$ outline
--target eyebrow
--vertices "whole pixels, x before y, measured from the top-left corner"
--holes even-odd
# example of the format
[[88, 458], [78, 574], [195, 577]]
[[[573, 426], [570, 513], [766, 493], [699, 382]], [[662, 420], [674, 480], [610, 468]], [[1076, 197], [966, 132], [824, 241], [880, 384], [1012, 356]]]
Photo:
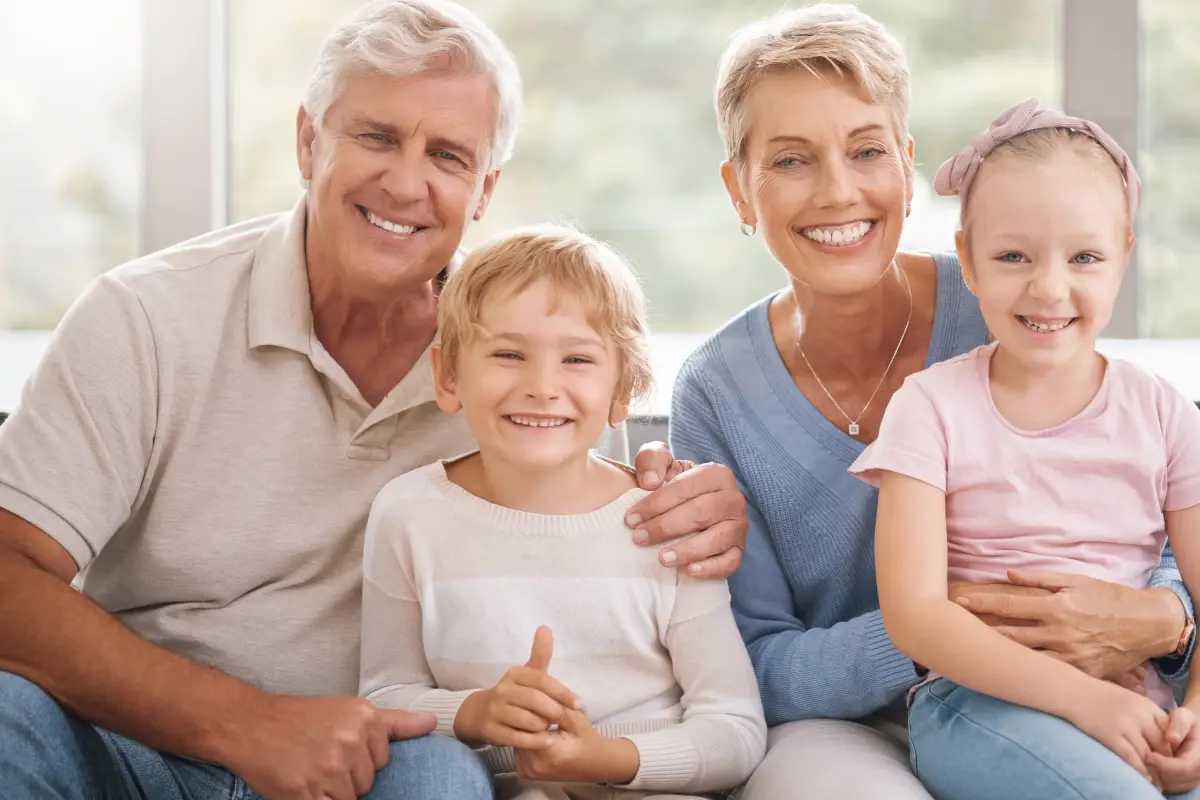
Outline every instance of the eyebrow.
[[[865, 133], [876, 132], [880, 132], [885, 130], [883, 125], [876, 123], [860, 126], [850, 131], [846, 138], [853, 138]], [[770, 138], [767, 143], [788, 142], [798, 142], [811, 144], [811, 140], [799, 135], [781, 135]]]
[[[429, 140], [429, 145], [435, 149], [441, 149], [453, 152], [458, 155], [473, 158], [477, 157], [477, 148], [472, 147], [464, 142], [444, 137], [434, 137]], [[367, 117], [358, 116], [351, 121], [354, 126], [361, 126], [370, 128], [377, 132], [386, 134], [398, 139], [404, 138], [399, 129], [393, 125], [377, 121]]]
[[[595, 345], [593, 346], [603, 347], [603, 342], [595, 337], [567, 336], [558, 339], [558, 343], [563, 345], [572, 346]], [[528, 337], [518, 333], [512, 332], [503, 332], [501, 333], [489, 334], [489, 340], [508, 340], [520, 343], [524, 343], [529, 341]]]

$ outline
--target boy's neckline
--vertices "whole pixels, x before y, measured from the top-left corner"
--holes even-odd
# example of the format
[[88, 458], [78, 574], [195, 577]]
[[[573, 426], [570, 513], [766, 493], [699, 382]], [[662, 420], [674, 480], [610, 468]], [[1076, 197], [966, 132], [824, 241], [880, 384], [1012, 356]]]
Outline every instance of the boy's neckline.
[[[460, 504], [478, 518], [507, 531], [526, 533], [533, 535], [565, 535], [594, 533], [598, 529], [619, 527], [628, 528], [623, 521], [628, 509], [649, 492], [639, 488], [630, 488], [599, 508], [572, 514], [547, 514], [507, 507], [479, 496], [451, 480], [446, 470], [447, 465], [475, 455], [476, 451], [451, 459], [435, 461], [433, 479], [439, 491], [449, 499]], [[632, 471], [626, 465], [596, 456], [622, 469]]]
[[637, 487], [635, 471], [630, 466], [594, 453], [589, 453], [585, 473], [567, 478], [567, 483], [583, 485], [543, 487], [541, 496], [522, 496], [521, 489], [539, 479], [534, 476], [518, 476], [514, 484], [512, 473], [503, 473], [497, 487], [497, 478], [488, 479], [490, 466], [492, 476], [503, 467], [486, 463], [484, 454], [477, 449], [452, 459], [445, 459], [440, 462], [447, 481], [482, 501], [516, 511], [545, 516], [576, 516], [599, 510], [619, 500]]

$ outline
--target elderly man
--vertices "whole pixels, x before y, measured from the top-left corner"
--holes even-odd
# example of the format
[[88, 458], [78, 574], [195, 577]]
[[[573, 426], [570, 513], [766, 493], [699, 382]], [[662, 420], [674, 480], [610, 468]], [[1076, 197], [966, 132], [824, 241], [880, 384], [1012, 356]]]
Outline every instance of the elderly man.
[[[433, 719], [376, 709], [357, 697], [362, 533], [371, 500], [391, 477], [474, 446], [463, 421], [436, 410], [429, 363], [440, 277], [452, 261], [466, 227], [485, 213], [516, 133], [520, 81], [510, 55], [489, 29], [462, 8], [433, 0], [390, 0], [369, 4], [330, 36], [317, 59], [297, 120], [298, 163], [307, 190], [292, 213], [231, 227], [117, 268], [95, 281], [64, 319], [17, 412], [0, 429], [0, 769], [6, 798], [290, 798], [478, 798], [490, 796], [489, 780], [470, 750], [452, 740], [428, 736]], [[631, 512], [632, 537], [646, 545], [701, 532], [664, 550], [660, 558], [706, 577], [724, 577], [737, 567], [745, 534], [744, 504], [728, 469], [679, 464], [659, 445], [639, 455], [639, 480], [656, 491]]]

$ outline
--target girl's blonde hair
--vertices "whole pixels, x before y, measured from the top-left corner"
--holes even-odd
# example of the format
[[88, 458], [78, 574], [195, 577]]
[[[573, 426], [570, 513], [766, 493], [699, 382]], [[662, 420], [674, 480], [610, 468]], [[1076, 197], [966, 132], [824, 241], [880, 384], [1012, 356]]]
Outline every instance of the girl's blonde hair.
[[480, 322], [483, 303], [491, 297], [520, 292], [542, 279], [550, 282], [553, 297], [572, 297], [579, 301], [588, 322], [598, 333], [615, 344], [621, 359], [620, 397], [628, 401], [647, 393], [652, 383], [648, 349], [648, 329], [644, 296], [637, 276], [628, 262], [609, 246], [572, 227], [545, 224], [520, 229], [491, 239], [472, 252], [458, 268], [452, 270], [443, 288], [438, 305], [438, 330], [443, 362], [453, 375], [459, 353], [475, 334]]

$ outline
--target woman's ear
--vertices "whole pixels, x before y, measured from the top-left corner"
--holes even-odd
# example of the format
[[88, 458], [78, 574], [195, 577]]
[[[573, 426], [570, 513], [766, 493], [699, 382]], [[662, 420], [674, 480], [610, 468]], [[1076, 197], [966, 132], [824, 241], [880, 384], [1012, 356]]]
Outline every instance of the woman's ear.
[[747, 202], [741, 188], [736, 169], [731, 162], [726, 161], [721, 164], [720, 173], [728, 194], [741, 223], [754, 228], [757, 224], [757, 219], [753, 210]]
[[440, 345], [435, 344], [431, 348], [431, 358], [434, 375], [434, 384], [436, 400], [439, 409], [447, 414], [455, 414], [463, 407], [456, 393], [456, 383], [451, 366], [444, 357]]
[[961, 229], [955, 232], [955, 246], [958, 258], [962, 271], [965, 284], [972, 293], [978, 296], [975, 271], [965, 236]]

